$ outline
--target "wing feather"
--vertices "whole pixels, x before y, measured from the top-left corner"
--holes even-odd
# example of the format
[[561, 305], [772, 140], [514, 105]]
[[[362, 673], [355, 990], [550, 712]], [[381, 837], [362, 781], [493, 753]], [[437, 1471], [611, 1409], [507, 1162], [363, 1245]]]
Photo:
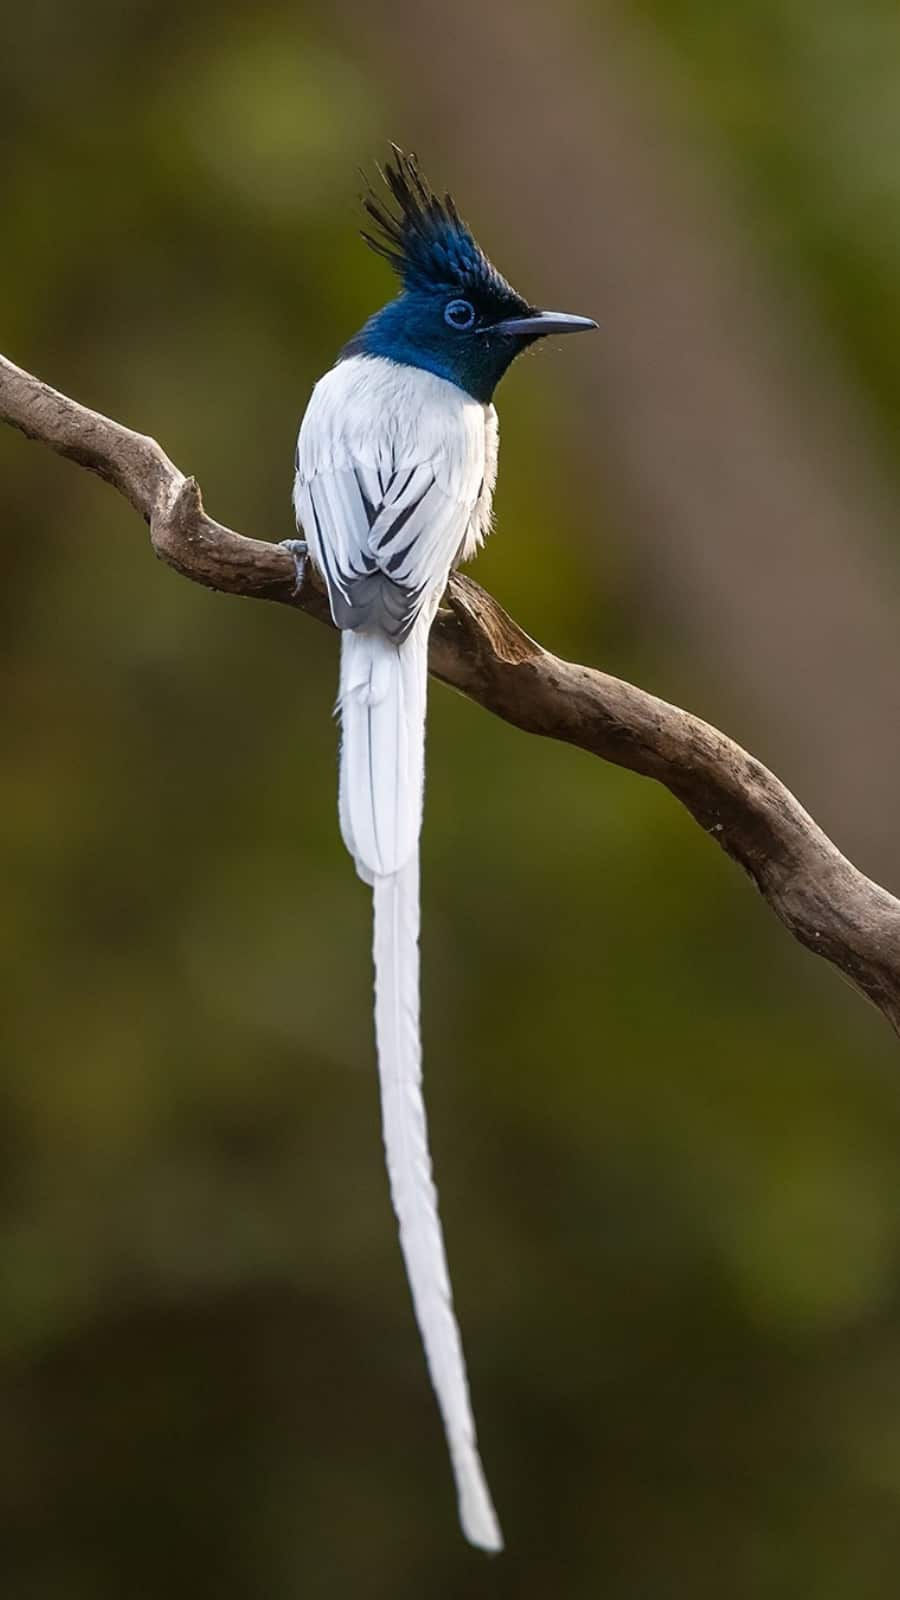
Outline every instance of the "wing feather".
[[313, 560], [325, 579], [335, 624], [343, 629], [377, 627], [398, 643], [407, 636], [420, 612], [424, 594], [446, 583], [449, 570], [463, 540], [471, 508], [448, 497], [438, 485], [431, 462], [400, 468], [382, 489], [377, 484], [377, 473], [361, 464], [343, 468], [322, 468], [302, 484], [296, 502]]
[[442, 591], [452, 564], [482, 534], [494, 471], [489, 460], [491, 414], [453, 385], [425, 371], [366, 356], [357, 356], [338, 363], [316, 386], [300, 430], [294, 503], [314, 562], [326, 582], [334, 621], [343, 629], [380, 631], [398, 644], [408, 636], [428, 594]]

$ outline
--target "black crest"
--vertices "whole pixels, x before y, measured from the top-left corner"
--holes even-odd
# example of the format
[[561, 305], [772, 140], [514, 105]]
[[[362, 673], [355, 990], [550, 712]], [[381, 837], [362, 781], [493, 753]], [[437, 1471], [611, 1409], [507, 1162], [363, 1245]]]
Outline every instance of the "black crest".
[[370, 187], [362, 203], [376, 227], [374, 234], [363, 230], [361, 235], [370, 248], [389, 262], [408, 289], [440, 287], [489, 296], [527, 311], [528, 305], [490, 262], [459, 213], [450, 193], [437, 197], [419, 169], [416, 157], [392, 145], [392, 157], [379, 172], [400, 211], [398, 217]]

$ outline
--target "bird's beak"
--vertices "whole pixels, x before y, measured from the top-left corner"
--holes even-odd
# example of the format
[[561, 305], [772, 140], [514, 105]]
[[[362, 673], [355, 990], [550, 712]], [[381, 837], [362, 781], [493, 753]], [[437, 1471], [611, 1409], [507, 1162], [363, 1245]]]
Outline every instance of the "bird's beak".
[[533, 336], [537, 337], [554, 334], [563, 334], [596, 329], [599, 325], [592, 318], [552, 311], [537, 311], [521, 317], [510, 318], [485, 328], [485, 332], [506, 334], [516, 336]]

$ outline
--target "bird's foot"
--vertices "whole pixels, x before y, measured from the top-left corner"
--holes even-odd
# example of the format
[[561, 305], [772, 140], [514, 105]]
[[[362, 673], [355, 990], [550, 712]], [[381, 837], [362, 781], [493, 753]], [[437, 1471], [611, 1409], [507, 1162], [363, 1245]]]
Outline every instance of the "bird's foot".
[[307, 541], [295, 538], [279, 541], [280, 546], [288, 551], [293, 558], [295, 566], [295, 581], [294, 592], [295, 596], [299, 595], [302, 589], [305, 577], [309, 553]]

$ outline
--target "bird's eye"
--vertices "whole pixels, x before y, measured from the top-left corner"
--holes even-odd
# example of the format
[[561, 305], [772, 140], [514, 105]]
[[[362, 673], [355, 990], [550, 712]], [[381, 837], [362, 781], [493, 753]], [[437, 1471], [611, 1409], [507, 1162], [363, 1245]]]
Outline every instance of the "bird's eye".
[[471, 303], [464, 299], [455, 299], [448, 303], [444, 311], [444, 320], [451, 327], [458, 330], [466, 330], [473, 325], [475, 318], [475, 312]]

